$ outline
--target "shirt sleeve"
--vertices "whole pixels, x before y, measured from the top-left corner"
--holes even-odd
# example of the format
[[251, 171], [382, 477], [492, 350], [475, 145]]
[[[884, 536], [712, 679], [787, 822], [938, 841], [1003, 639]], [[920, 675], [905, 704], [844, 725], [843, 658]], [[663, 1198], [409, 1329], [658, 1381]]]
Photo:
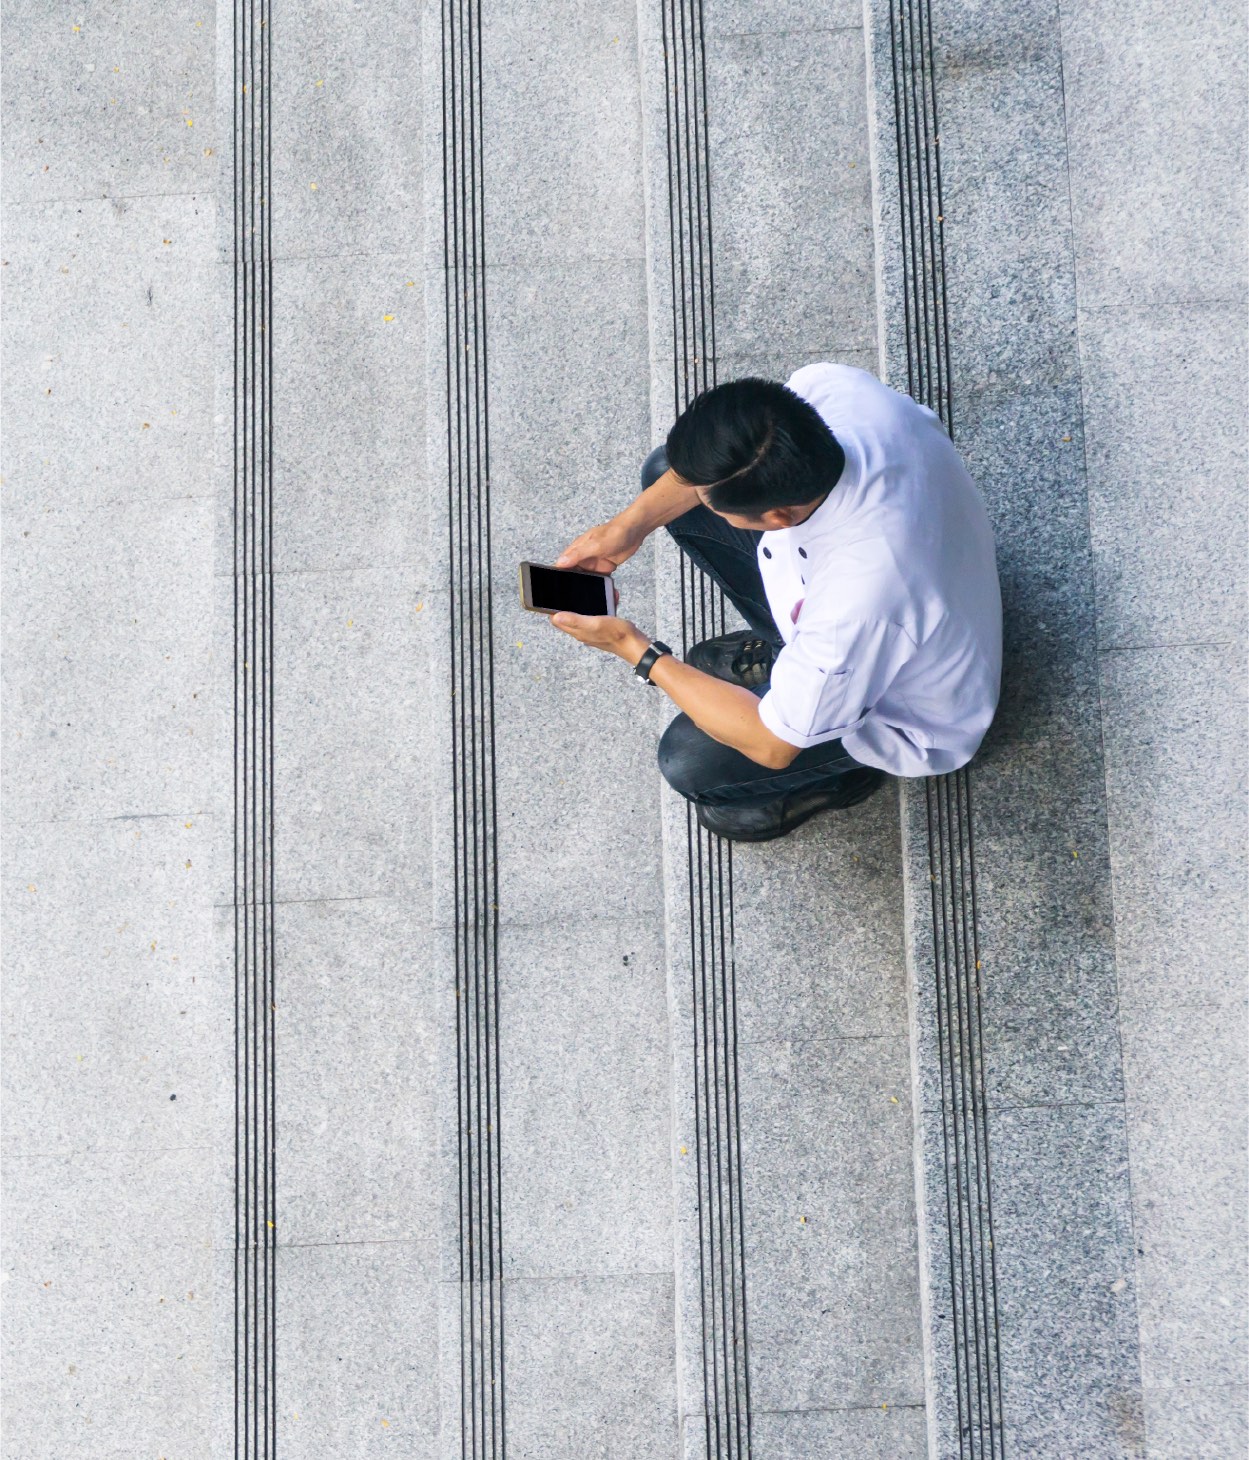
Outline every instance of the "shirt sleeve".
[[803, 628], [781, 651], [773, 666], [769, 690], [759, 701], [759, 715], [765, 726], [777, 737], [801, 749], [844, 736], [861, 725], [913, 650], [909, 639], [897, 625], [881, 620], [861, 620]]

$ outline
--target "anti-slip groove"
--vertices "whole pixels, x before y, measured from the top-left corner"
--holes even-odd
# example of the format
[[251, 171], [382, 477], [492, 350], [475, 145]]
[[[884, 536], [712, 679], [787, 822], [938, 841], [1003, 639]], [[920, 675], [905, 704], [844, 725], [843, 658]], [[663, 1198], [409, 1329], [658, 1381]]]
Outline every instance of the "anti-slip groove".
[[276, 1454], [277, 1364], [274, 875], [274, 687], [272, 365], [271, 134], [269, 107], [271, 36], [267, 0], [236, 0], [232, 30], [233, 494], [232, 502], [233, 656], [233, 787], [235, 1100], [233, 1394], [234, 1454], [244, 1460], [267, 1460]]
[[[944, 1242], [932, 1234], [949, 1267], [938, 1300], [950, 1302], [952, 1393], [934, 1395], [938, 1407], [952, 1403], [960, 1460], [1001, 1460], [1005, 1456], [996, 1262], [994, 1250], [977, 919], [971, 776], [966, 768], [925, 782], [932, 941], [941, 1113], [940, 1143], [944, 1175]], [[907, 388], [912, 396], [938, 413], [954, 435], [938, 118], [935, 94], [931, 5], [925, 0], [888, 0], [897, 159]]]
[[482, 148], [481, 13], [472, 0], [442, 0], [443, 222], [450, 628], [455, 980], [459, 1266], [460, 1432], [464, 1460], [493, 1460], [505, 1452], [498, 995], [498, 870], [489, 468], [488, 396]]
[[[695, 1153], [697, 1165], [702, 1374], [706, 1455], [748, 1457], [751, 1437], [743, 1225], [731, 845], [703, 830], [687, 804], [688, 907], [692, 980]], [[673, 344], [673, 415], [678, 417], [696, 395], [715, 384], [715, 312], [704, 30], [701, 0], [663, 0], [661, 11], [664, 63]], [[718, 586], [681, 556], [682, 650], [725, 631], [725, 598]]]

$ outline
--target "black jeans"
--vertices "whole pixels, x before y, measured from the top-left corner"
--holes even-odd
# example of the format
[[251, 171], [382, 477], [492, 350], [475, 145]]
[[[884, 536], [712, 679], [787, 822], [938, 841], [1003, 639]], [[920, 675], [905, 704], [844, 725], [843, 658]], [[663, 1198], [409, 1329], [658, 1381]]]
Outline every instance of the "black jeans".
[[[801, 750], [784, 771], [771, 770], [707, 735], [683, 712], [666, 729], [658, 745], [658, 765], [667, 782], [686, 799], [708, 805], [759, 804], [773, 801], [797, 791], [836, 786], [848, 772], [862, 768], [837, 739]], [[699, 503], [666, 527], [686, 557], [718, 584], [756, 635], [768, 639], [778, 650], [784, 642], [769, 608], [757, 560], [758, 532], [737, 528]], [[640, 472], [643, 491], [669, 468], [663, 444], [649, 454]], [[766, 685], [752, 691], [761, 697], [766, 691]]]

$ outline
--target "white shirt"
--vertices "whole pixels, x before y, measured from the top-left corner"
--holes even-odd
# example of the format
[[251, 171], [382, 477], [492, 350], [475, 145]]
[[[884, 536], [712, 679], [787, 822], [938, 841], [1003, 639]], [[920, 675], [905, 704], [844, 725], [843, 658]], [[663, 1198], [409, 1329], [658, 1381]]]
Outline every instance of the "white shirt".
[[838, 483], [809, 519], [791, 528], [762, 533], [757, 555], [769, 604], [785, 643], [773, 666], [769, 691], [758, 702], [762, 721], [777, 737], [803, 749], [838, 737], [856, 760], [902, 777], [941, 774], [963, 766], [977, 750], [997, 707], [1001, 668], [1001, 605], [992, 532], [982, 499], [937, 415], [856, 367], [820, 362], [802, 367], [785, 383], [817, 409], [845, 451], [846, 463]]

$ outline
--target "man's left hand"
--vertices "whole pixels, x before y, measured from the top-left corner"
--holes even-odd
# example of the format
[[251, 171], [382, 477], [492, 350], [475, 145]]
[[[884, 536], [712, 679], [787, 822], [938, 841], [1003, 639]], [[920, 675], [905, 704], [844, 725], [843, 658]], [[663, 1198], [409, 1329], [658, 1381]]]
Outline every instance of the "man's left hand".
[[650, 642], [631, 621], [608, 615], [582, 615], [561, 611], [551, 616], [551, 622], [556, 628], [583, 643], [618, 656], [632, 663], [640, 659]]

